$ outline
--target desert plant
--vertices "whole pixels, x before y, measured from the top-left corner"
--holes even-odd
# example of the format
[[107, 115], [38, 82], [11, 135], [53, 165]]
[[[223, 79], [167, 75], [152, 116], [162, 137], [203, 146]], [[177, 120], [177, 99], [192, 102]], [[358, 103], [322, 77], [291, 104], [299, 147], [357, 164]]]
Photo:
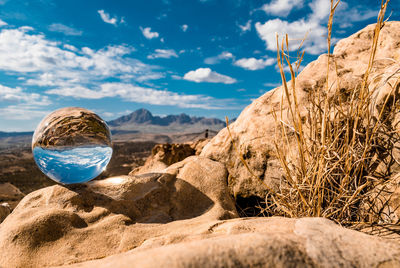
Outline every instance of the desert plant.
[[[277, 40], [278, 51], [277, 58], [289, 114], [284, 119], [282, 115], [284, 111], [280, 109], [280, 118], [275, 112], [275, 118], [279, 128], [282, 132], [280, 136], [289, 141], [288, 133], [292, 131], [295, 136], [298, 158], [294, 161], [287, 158], [284, 153], [284, 147], [276, 141], [276, 152], [285, 173], [285, 180], [275, 198], [280, 204], [277, 208], [285, 206], [284, 214], [291, 216], [320, 216], [329, 218], [344, 224], [350, 224], [360, 222], [379, 222], [383, 216], [371, 209], [376, 207], [374, 203], [378, 199], [375, 194], [374, 199], [369, 198], [378, 184], [386, 183], [388, 176], [378, 165], [387, 158], [393, 148], [394, 141], [399, 139], [397, 133], [389, 121], [393, 117], [384, 112], [394, 113], [396, 109], [387, 106], [394, 105], [395, 101], [388, 102], [393, 94], [389, 94], [377, 116], [373, 112], [373, 93], [380, 88], [370, 89], [369, 84], [369, 76], [373, 67], [380, 32], [384, 24], [384, 17], [388, 2], [382, 2], [372, 41], [369, 62], [361, 84], [352, 90], [350, 100], [345, 104], [340, 97], [340, 82], [337, 75], [336, 89], [329, 88], [329, 72], [330, 64], [336, 65], [335, 59], [331, 54], [331, 37], [333, 17], [340, 0], [335, 2], [331, 0], [327, 42], [328, 48], [328, 54], [325, 92], [310, 92], [310, 106], [304, 117], [304, 111], [298, 105], [298, 101], [296, 96], [295, 73], [288, 55], [288, 37], [286, 36], [280, 47]], [[290, 70], [291, 82], [287, 83], [283, 67], [283, 60], [285, 60]], [[327, 94], [330, 90], [336, 90], [332, 98]], [[296, 61], [301, 62], [302, 56]], [[285, 145], [290, 146], [288, 141]]]
[[[335, 78], [329, 77], [329, 71], [332, 66], [337, 70], [335, 58], [331, 53], [331, 39], [333, 16], [340, 1], [331, 0], [330, 13], [327, 28], [328, 32], [327, 41], [327, 69], [325, 90], [310, 91], [308, 98], [310, 102], [309, 107], [299, 107], [296, 89], [296, 74], [305, 53], [298, 51], [295, 64], [292, 64], [289, 54], [289, 40], [287, 34], [280, 44], [277, 36], [277, 59], [282, 81], [283, 93], [280, 110], [273, 112], [277, 129], [275, 145], [277, 157], [280, 161], [284, 174], [278, 191], [267, 188], [268, 192], [264, 208], [268, 215], [279, 215], [293, 217], [325, 217], [342, 224], [349, 225], [362, 222], [375, 223], [381, 222], [387, 216], [382, 208], [385, 204], [376, 204], [389, 201], [386, 191], [376, 192], [380, 185], [382, 190], [390, 177], [389, 167], [394, 161], [391, 153], [400, 137], [391, 122], [396, 111], [395, 89], [399, 85], [391, 85], [392, 89], [377, 112], [373, 96], [380, 87], [370, 88], [370, 73], [373, 68], [380, 32], [385, 23], [384, 18], [389, 0], [382, 0], [379, 13], [372, 40], [368, 66], [364, 74], [362, 83], [353, 89], [347, 101], [341, 98], [340, 78], [337, 74]], [[296, 147], [296, 157], [286, 154], [294, 143]], [[291, 79], [288, 83], [284, 69], [285, 62], [290, 71]], [[258, 179], [251, 170], [245, 160], [241, 160], [252, 176]], [[330, 79], [336, 79], [337, 88], [331, 88]], [[380, 194], [386, 194], [384, 199], [380, 198]], [[240, 152], [235, 148], [240, 158]]]

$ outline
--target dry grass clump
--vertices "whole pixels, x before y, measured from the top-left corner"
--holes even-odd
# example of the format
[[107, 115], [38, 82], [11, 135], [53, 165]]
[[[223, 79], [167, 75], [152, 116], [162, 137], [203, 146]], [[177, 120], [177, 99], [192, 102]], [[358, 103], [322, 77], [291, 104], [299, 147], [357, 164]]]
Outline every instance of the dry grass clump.
[[[335, 64], [335, 60], [330, 53], [333, 15], [340, 1], [335, 2], [331, 1], [331, 9], [328, 25], [328, 54], [326, 84], [325, 92], [310, 92], [310, 105], [307, 109], [306, 116], [298, 104], [295, 85], [296, 81], [295, 73], [288, 55], [288, 36], [282, 43], [277, 54], [279, 67], [289, 114], [283, 120], [283, 109], [279, 111], [279, 117], [275, 112], [275, 118], [281, 132], [279, 136], [286, 140], [286, 146], [290, 146], [289, 135], [294, 134], [296, 142], [298, 157], [297, 161], [292, 161], [286, 157], [284, 152], [289, 151], [276, 140], [276, 152], [284, 171], [285, 177], [279, 192], [273, 194], [276, 206], [275, 211], [291, 217], [312, 216], [330, 218], [340, 223], [349, 224], [360, 222], [379, 222], [383, 219], [382, 211], [376, 210], [379, 197], [373, 192], [379, 184], [385, 183], [388, 178], [388, 169], [381, 166], [388, 167], [391, 163], [384, 163], [391, 154], [395, 141], [399, 140], [399, 136], [390, 122], [396, 110], [393, 106], [397, 102], [392, 98], [394, 94], [389, 94], [377, 115], [373, 110], [375, 106], [372, 97], [377, 88], [370, 90], [369, 85], [369, 76], [373, 66], [380, 32], [384, 24], [384, 17], [388, 2], [382, 2], [372, 41], [369, 63], [364, 75], [362, 84], [354, 88], [347, 103], [342, 100], [340, 90], [340, 81], [336, 81], [337, 89], [329, 88], [329, 72], [330, 64]], [[283, 68], [283, 60], [290, 67], [291, 80], [290, 87], [287, 82]], [[331, 99], [327, 93], [331, 90], [337, 90]], [[302, 56], [296, 61], [301, 62]]]
[[[268, 215], [279, 215], [293, 217], [326, 217], [341, 224], [350, 225], [357, 223], [382, 223], [388, 216], [383, 208], [389, 199], [385, 190], [379, 191], [375, 189], [385, 189], [384, 185], [389, 179], [389, 167], [396, 160], [391, 156], [395, 144], [400, 138], [392, 123], [396, 110], [395, 88], [400, 86], [398, 79], [396, 85], [392, 85], [392, 90], [378, 110], [375, 105], [373, 95], [380, 88], [370, 89], [370, 74], [373, 67], [380, 32], [384, 24], [384, 17], [389, 0], [382, 1], [372, 41], [368, 67], [365, 72], [362, 83], [352, 90], [346, 101], [341, 97], [339, 76], [329, 77], [329, 70], [332, 66], [336, 68], [335, 58], [331, 55], [331, 38], [333, 15], [340, 1], [331, 1], [331, 10], [328, 23], [328, 54], [326, 84], [325, 91], [309, 92], [310, 107], [299, 107], [296, 91], [296, 69], [301, 63], [304, 53], [298, 53], [295, 66], [290, 62], [288, 36], [283, 39], [281, 44], [277, 41], [277, 56], [284, 94], [280, 111], [273, 111], [278, 131], [275, 143], [276, 153], [285, 174], [278, 192], [268, 188], [264, 212]], [[284, 62], [290, 68], [291, 82], [287, 82], [284, 70]], [[296, 145], [296, 157], [286, 154]], [[331, 79], [336, 79], [337, 88], [329, 88]], [[251, 174], [256, 177], [247, 164], [245, 160], [241, 159]], [[333, 91], [335, 94], [326, 94]]]

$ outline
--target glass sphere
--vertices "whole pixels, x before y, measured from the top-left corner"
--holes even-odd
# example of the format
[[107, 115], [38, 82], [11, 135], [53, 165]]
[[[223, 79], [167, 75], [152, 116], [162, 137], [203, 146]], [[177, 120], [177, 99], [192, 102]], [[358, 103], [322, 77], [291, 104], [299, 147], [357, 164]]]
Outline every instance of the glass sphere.
[[32, 144], [33, 155], [36, 163], [43, 173], [55, 181], [64, 184], [83, 183], [91, 180], [98, 176], [105, 169], [111, 158], [112, 152], [111, 133], [106, 123], [96, 114], [86, 109], [75, 107], [69, 107], [57, 110], [49, 114], [40, 122], [33, 135]]

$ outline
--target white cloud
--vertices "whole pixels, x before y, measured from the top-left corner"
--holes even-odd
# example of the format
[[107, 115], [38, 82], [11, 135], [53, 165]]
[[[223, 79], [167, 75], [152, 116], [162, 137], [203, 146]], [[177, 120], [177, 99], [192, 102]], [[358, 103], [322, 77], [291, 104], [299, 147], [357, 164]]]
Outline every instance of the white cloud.
[[[330, 5], [330, 0], [313, 0], [307, 6], [312, 10], [302, 18], [291, 22], [277, 18], [269, 20], [264, 23], [256, 22], [255, 27], [260, 38], [265, 41], [267, 50], [276, 51], [276, 33], [278, 33], [281, 39], [287, 33], [289, 37], [290, 51], [296, 50], [304, 37], [308, 34], [303, 47], [309, 54], [319, 54], [323, 52], [327, 49], [326, 40], [327, 31], [326, 27], [327, 19], [329, 15]], [[378, 13], [362, 6], [357, 6], [350, 9], [346, 2], [341, 2], [335, 15], [340, 24], [349, 25], [355, 21], [362, 21], [373, 17]], [[268, 4], [266, 4], [261, 8], [268, 14], [272, 14], [280, 16], [285, 16], [289, 14], [292, 9], [303, 6], [303, 0], [299, 1], [291, 0], [275, 0]]]
[[280, 43], [283, 36], [284, 38], [284, 34], [288, 34], [289, 38], [289, 47], [291, 51], [296, 50], [304, 37], [308, 34], [304, 44], [304, 47], [309, 54], [318, 54], [322, 52], [326, 49], [326, 27], [319, 24], [319, 23], [312, 21], [306, 21], [302, 19], [293, 22], [283, 21], [279, 19], [274, 19], [266, 22], [267, 23], [262, 24], [258, 22], [255, 25], [257, 31], [261, 39], [265, 41], [267, 50], [276, 51], [276, 33], [279, 33], [279, 39]]
[[190, 95], [180, 94], [165, 90], [156, 90], [151, 88], [147, 88], [124, 83], [105, 83], [100, 86], [100, 88], [95, 90], [82, 87], [70, 88], [62, 88], [49, 90], [45, 93], [77, 98], [94, 99], [98, 99], [108, 97], [119, 97], [127, 101], [157, 105], [170, 105], [187, 108], [201, 108], [206, 109], [211, 108], [210, 103], [215, 102], [214, 98], [202, 95]]
[[248, 31], [251, 30], [251, 23], [252, 21], [250, 20], [248, 21], [247, 21], [245, 25], [238, 25], [238, 26], [242, 32], [243, 33]]
[[7, 25], [8, 25], [6, 22], [0, 19], [0, 27]]
[[168, 59], [172, 57], [178, 57], [177, 53], [172, 49], [155, 49], [155, 52], [147, 56], [148, 60], [149, 59], [163, 58]]
[[238, 60], [234, 62], [234, 65], [241, 67], [248, 70], [258, 70], [263, 69], [267, 66], [273, 65], [275, 61], [276, 60], [272, 58], [264, 59], [257, 59], [253, 57], [251, 58], [243, 58]]
[[140, 29], [142, 32], [142, 34], [146, 37], [144, 38], [150, 39], [157, 38], [159, 37], [159, 33], [157, 32], [151, 32], [151, 28], [149, 27], [144, 28], [140, 27]]
[[64, 44], [63, 46], [64, 48], [75, 52], [79, 50], [75, 47], [75, 46], [67, 44]]
[[84, 33], [82, 31], [78, 30], [60, 23], [52, 23], [48, 28], [50, 31], [64, 33], [62, 34], [73, 36], [80, 36]]
[[187, 24], [183, 24], [182, 26], [181, 24], [181, 29], [184, 33], [185, 32], [188, 30], [188, 25]]
[[196, 82], [198, 83], [203, 82], [217, 83], [232, 84], [237, 82], [237, 80], [228, 76], [220, 74], [214, 71], [213, 71], [209, 68], [198, 68], [198, 69], [194, 71], [190, 71], [184, 75], [183, 79]]
[[23, 91], [20, 87], [14, 88], [7, 87], [2, 85], [0, 85], [0, 101], [4, 102], [19, 103], [26, 103], [31, 105], [35, 105], [44, 106], [48, 105], [51, 103], [47, 96], [42, 96], [36, 93], [28, 93]]
[[312, 2], [308, 4], [312, 11], [311, 15], [309, 20], [312, 21], [320, 22], [324, 20], [329, 17], [330, 11], [330, 0], [313, 0]]
[[233, 59], [234, 57], [232, 53], [225, 51], [220, 54], [216, 56], [213, 57], [209, 57], [204, 60], [204, 63], [207, 64], [217, 64], [223, 60]]
[[285, 17], [286, 16], [290, 13], [292, 9], [297, 9], [302, 8], [304, 0], [273, 0], [269, 3], [263, 5], [262, 8], [266, 13], [272, 15]]
[[173, 74], [172, 76], [171, 74], [171, 78], [175, 80], [182, 80], [182, 77], [178, 75]]
[[135, 81], [142, 82], [148, 81], [151, 80], [157, 80], [165, 77], [165, 74], [161, 73], [147, 73], [149, 74], [144, 74], [136, 78]]
[[111, 15], [107, 13], [103, 10], [98, 10], [98, 12], [102, 20], [106, 23], [111, 24], [115, 26], [117, 26], [118, 23], [125, 23], [124, 18], [118, 19], [118, 17], [117, 16], [113, 17], [111, 17]]
[[47, 90], [46, 93], [49, 94], [53, 94], [63, 96], [73, 97], [79, 99], [100, 99], [106, 97], [108, 97], [102, 93], [102, 92], [89, 89], [85, 87], [81, 86], [76, 86], [72, 87], [64, 87], [55, 89]]
[[[39, 119], [50, 113], [52, 111], [45, 110], [41, 110], [34, 106], [26, 104], [21, 104], [17, 105], [12, 105], [5, 107], [0, 108], [0, 116], [6, 119], [7, 120], [24, 120], [24, 126], [21, 126], [20, 131], [25, 131], [34, 129], [34, 125], [30, 127], [26, 126], [26, 123], [31, 124], [33, 123], [29, 122], [26, 122], [26, 120]], [[6, 125], [6, 129], [1, 129], [3, 130], [9, 130], [16, 131], [16, 128], [8, 129]]]

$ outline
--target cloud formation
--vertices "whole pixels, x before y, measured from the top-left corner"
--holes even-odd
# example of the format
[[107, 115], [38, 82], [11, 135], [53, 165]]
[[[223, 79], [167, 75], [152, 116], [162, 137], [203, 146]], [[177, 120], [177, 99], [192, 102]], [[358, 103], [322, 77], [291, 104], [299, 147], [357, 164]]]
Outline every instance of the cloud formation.
[[119, 97], [127, 101], [157, 105], [169, 105], [187, 108], [198, 108], [207, 109], [212, 108], [209, 102], [213, 102], [213, 98], [202, 95], [190, 95], [180, 94], [166, 90], [155, 90], [155, 89], [137, 86], [131, 84], [119, 83], [105, 83], [95, 90], [79, 86], [74, 88], [62, 88], [49, 90], [45, 93], [72, 97], [76, 98], [97, 99], [108, 97]]
[[303, 7], [303, 4], [304, 0], [273, 0], [269, 3], [263, 5], [261, 9], [265, 11], [267, 14], [272, 15], [284, 17], [288, 15], [292, 10], [293, 9], [299, 9]]
[[50, 31], [63, 33], [63, 34], [71, 36], [80, 36], [84, 33], [82, 31], [78, 30], [60, 23], [52, 23], [48, 28]]
[[237, 82], [237, 80], [233, 78], [226, 75], [220, 74], [214, 71], [213, 71], [209, 68], [199, 68], [196, 70], [187, 72], [184, 76], [183, 79], [190, 81], [193, 81], [197, 83], [204, 82], [215, 83], [232, 84]]
[[297, 50], [302, 40], [307, 36], [307, 38], [304, 43], [304, 47], [308, 53], [316, 55], [324, 51], [326, 48], [325, 40], [326, 28], [315, 21], [307, 21], [303, 19], [292, 22], [284, 21], [278, 18], [271, 20], [269, 20], [263, 24], [258, 22], [254, 25], [260, 38], [264, 40], [267, 50], [276, 51], [276, 33], [279, 33], [279, 41], [281, 42], [282, 37], [287, 33], [289, 37], [289, 47], [290, 51]]
[[163, 73], [153, 71], [154, 67], [146, 64], [129, 56], [136, 50], [132, 47], [121, 45], [108, 46], [98, 50], [96, 50], [86, 47], [79, 49], [73, 46], [47, 40], [43, 34], [38, 34], [32, 33], [32, 29], [25, 27], [16, 29], [3, 29], [0, 33], [0, 70], [22, 75], [26, 78], [25, 84], [31, 86], [62, 88], [72, 88], [92, 86], [96, 86], [102, 83], [109, 78], [130, 82], [134, 81], [143, 82], [148, 80], [157, 79], [164, 77]]
[[151, 32], [151, 27], [148, 27], [144, 28], [140, 27], [140, 29], [145, 38], [150, 39], [157, 38], [159, 37], [159, 33], [157, 32]]
[[247, 24], [242, 25], [238, 25], [238, 26], [240, 29], [242, 33], [244, 33], [251, 30], [251, 23], [252, 21], [250, 20], [245, 23]]
[[267, 66], [273, 65], [275, 63], [275, 59], [271, 58], [265, 59], [257, 59], [253, 57], [251, 58], [243, 58], [238, 60], [234, 62], [234, 65], [241, 67], [245, 69], [255, 71], [253, 70], [258, 70], [263, 69]]
[[112, 16], [108, 13], [107, 13], [103, 10], [98, 10], [98, 12], [102, 20], [106, 23], [111, 24], [115, 26], [117, 26], [118, 23], [124, 23], [124, 19], [123, 16], [120, 20], [117, 16], [111, 17]]
[[178, 56], [174, 49], [155, 49], [155, 52], [147, 56], [148, 59], [164, 58], [167, 59], [174, 57], [177, 58]]
[[[51, 104], [51, 102], [48, 96], [44, 96], [37, 93], [31, 93], [26, 91], [19, 87], [13, 88], [2, 85], [0, 85], [0, 102], [7, 105], [0, 108], [0, 116], [6, 120], [28, 120], [37, 119], [41, 118], [46, 115], [50, 111], [44, 111], [43, 108]], [[26, 130], [26, 123], [18, 130]], [[7, 126], [3, 126], [3, 130], [8, 130]]]
[[97, 50], [86, 47], [79, 49], [66, 43], [63, 47], [59, 42], [48, 41], [43, 34], [38, 34], [32, 33], [31, 29], [24, 28], [4, 29], [0, 32], [0, 70], [22, 73], [36, 73], [33, 78], [36, 80], [41, 77], [47, 77], [55, 83], [59, 80], [67, 80], [71, 82], [78, 80], [85, 83], [85, 78], [95, 78], [100, 79], [112, 76], [116, 79], [122, 75], [130, 74], [136, 77], [151, 72], [152, 67], [143, 63], [136, 59], [129, 57], [130, 54], [136, 50], [132, 47], [124, 45], [110, 45], [101, 49]]
[[205, 64], [209, 64], [211, 65], [220, 63], [223, 60], [233, 59], [234, 58], [233, 54], [227, 51], [225, 51], [214, 57], [209, 57], [203, 60]]
[[6, 22], [0, 19], [0, 27], [7, 25], [8, 25]]
[[19, 87], [15, 88], [11, 88], [6, 86], [0, 85], [0, 101], [4, 102], [15, 103], [27, 103], [25, 104], [44, 106], [48, 105], [51, 103], [48, 97], [46, 96], [41, 96], [40, 94], [34, 93], [28, 93], [23, 90]]
[[[303, 48], [309, 53], [315, 55], [322, 53], [326, 50], [326, 37], [327, 33], [326, 26], [326, 20], [329, 15], [330, 5], [330, 0], [313, 0], [308, 4], [308, 8], [312, 11], [302, 18], [291, 22], [277, 18], [268, 20], [264, 23], [256, 22], [255, 27], [259, 36], [265, 43], [267, 50], [276, 51], [276, 32], [282, 38], [285, 34], [289, 35], [290, 51], [297, 50], [303, 38], [307, 36]], [[343, 2], [339, 4], [335, 17], [340, 17], [340, 24], [351, 25], [352, 22], [366, 20], [376, 15], [377, 13], [362, 6], [357, 6], [349, 10], [347, 3]], [[299, 1], [291, 0], [275, 0], [270, 3], [263, 5], [262, 9], [268, 14], [279, 16], [287, 16], [292, 10], [303, 6], [303, 0]]]
[[181, 24], [181, 29], [184, 33], [185, 32], [188, 30], [188, 25], [187, 24], [183, 24], [182, 26]]

